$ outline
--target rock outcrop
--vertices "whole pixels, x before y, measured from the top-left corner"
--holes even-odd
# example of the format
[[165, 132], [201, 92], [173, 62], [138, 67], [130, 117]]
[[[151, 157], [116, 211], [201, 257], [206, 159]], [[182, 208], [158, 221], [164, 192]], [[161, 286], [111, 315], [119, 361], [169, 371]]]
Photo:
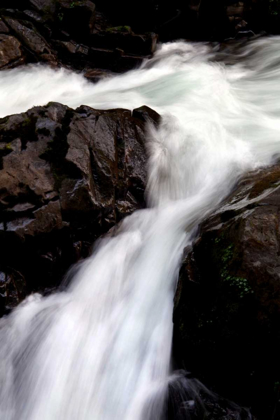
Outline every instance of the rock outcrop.
[[74, 110], [57, 103], [51, 103], [44, 107], [36, 107], [24, 113], [0, 119], [0, 191], [1, 229], [0, 234], [1, 252], [0, 273], [1, 279], [0, 310], [2, 314], [14, 306], [32, 291], [44, 291], [57, 285], [70, 265], [88, 255], [94, 240], [131, 212], [145, 205], [144, 192], [146, 178], [145, 121], [159, 122], [159, 115], [145, 106], [132, 112], [122, 109], [100, 111], [84, 106]]
[[251, 407], [258, 418], [266, 420], [278, 418], [279, 408], [276, 403], [279, 398], [280, 365], [279, 361], [280, 343], [280, 244], [279, 216], [280, 204], [280, 164], [249, 174], [242, 180], [223, 206], [202, 224], [200, 235], [191, 252], [184, 261], [175, 298], [174, 323], [174, 354], [178, 364], [191, 371], [221, 394], [243, 405]]
[[115, 26], [108, 21], [104, 14], [96, 10], [95, 4], [90, 0], [80, 0], [76, 1], [66, 0], [39, 0], [7, 1], [3, 0], [0, 6], [0, 69], [12, 68], [24, 63], [47, 63], [53, 66], [67, 66], [79, 70], [100, 69], [118, 72], [127, 70], [139, 65], [144, 58], [152, 54], [155, 49], [157, 37], [154, 33], [135, 34], [129, 26]]
[[259, 32], [263, 30], [269, 30], [269, 18], [275, 18], [279, 12], [280, 4], [279, 0], [266, 1], [268, 0], [245, 0], [241, 1], [231, 0], [175, 0], [172, 2], [167, 2], [163, 0], [152, 1], [148, 0], [143, 0], [140, 2], [131, 2], [127, 0], [121, 0], [117, 2], [113, 2], [110, 0], [95, 0], [98, 7], [103, 10], [115, 25], [125, 25], [129, 24], [135, 31], [153, 31], [159, 34], [160, 40], [169, 41], [173, 39], [220, 40], [230, 37], [234, 37], [240, 32], [245, 36], [244, 31], [248, 32], [250, 31]]
[[133, 2], [126, 0], [113, 1], [109, 0], [76, 0], [1, 0], [0, 9], [0, 69], [8, 69], [26, 63], [47, 63], [53, 66], [66, 66], [79, 70], [99, 70], [99, 76], [95, 75], [94, 81], [101, 77], [102, 71], [122, 72], [139, 66], [143, 58], [151, 56], [155, 50], [158, 38], [162, 41], [181, 39], [220, 41], [230, 37], [248, 37], [263, 30], [274, 33], [279, 33], [280, 2], [274, 0], [268, 8], [268, 2], [263, 0], [246, 0], [239, 2], [228, 0], [176, 0], [172, 2], [144, 0], [140, 2]]

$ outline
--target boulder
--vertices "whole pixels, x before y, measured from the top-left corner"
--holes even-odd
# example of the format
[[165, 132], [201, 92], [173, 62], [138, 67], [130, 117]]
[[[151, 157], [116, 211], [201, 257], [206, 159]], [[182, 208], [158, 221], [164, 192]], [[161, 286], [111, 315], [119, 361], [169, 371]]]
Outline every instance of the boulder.
[[164, 417], [169, 420], [253, 420], [257, 420], [248, 409], [239, 406], [231, 401], [223, 398], [210, 390], [188, 372], [180, 370], [174, 373], [173, 374], [169, 381], [166, 398], [166, 413]]
[[96, 11], [95, 5], [92, 1], [88, 0], [68, 1], [70, 0], [59, 0], [57, 16], [60, 21], [60, 26], [78, 41], [82, 41], [88, 38], [93, 32], [95, 23]]
[[46, 61], [51, 62], [56, 60], [54, 54], [52, 53], [50, 45], [47, 42], [38, 32], [33, 24], [27, 21], [18, 20], [10, 17], [5, 17], [5, 23], [26, 48], [29, 53], [35, 61]]
[[140, 35], [133, 32], [129, 26], [119, 26], [117, 27], [108, 27], [102, 31], [95, 32], [91, 38], [92, 45], [93, 45], [97, 48], [108, 48], [113, 50], [120, 49], [129, 54], [141, 55], [146, 56], [152, 54], [155, 50], [157, 42], [158, 37], [155, 33], [151, 32]]
[[279, 361], [280, 343], [280, 247], [279, 213], [280, 207], [280, 164], [253, 172], [242, 179], [234, 191], [217, 211], [201, 225], [200, 234], [192, 250], [185, 259], [181, 271], [175, 299], [174, 318], [174, 355], [179, 365], [194, 372], [204, 381], [224, 396], [232, 399], [243, 405], [251, 407], [257, 418], [265, 420], [272, 418], [272, 414], [275, 410], [279, 391], [280, 365]]
[[28, 0], [29, 5], [30, 3], [31, 8], [33, 8], [41, 14], [52, 16], [54, 15], [57, 9], [57, 0]]
[[[136, 34], [127, 26], [114, 27], [101, 12], [96, 13], [95, 4], [90, 0], [50, 0], [46, 1], [36, 0], [26, 0], [22, 2], [13, 2], [10, 8], [6, 2], [0, 9], [0, 34], [12, 36], [16, 39], [18, 45], [26, 63], [47, 62], [53, 66], [59, 66], [63, 65], [74, 69], [90, 71], [91, 70], [121, 72], [140, 66], [142, 60], [154, 52], [157, 40], [157, 35], [153, 33]], [[15, 46], [10, 46], [12, 40], [3, 42], [2, 57], [3, 66], [15, 67], [22, 64], [22, 60], [13, 59]]]
[[2, 19], [0, 17], [0, 33], [3, 34], [7, 34], [9, 33], [9, 29]]
[[[0, 69], [7, 68], [11, 67], [16, 64], [16, 65], [23, 64], [24, 58], [22, 51], [20, 42], [13, 36], [6, 34], [0, 34]], [[2, 27], [0, 26], [0, 31]], [[0, 24], [1, 26], [1, 22], [0, 20]]]
[[[0, 239], [2, 254], [0, 265], [1, 281], [0, 310], [2, 314], [12, 308], [29, 293], [35, 291], [43, 292], [57, 286], [70, 265], [89, 255], [93, 241], [106, 232], [125, 216], [145, 205], [144, 194], [146, 179], [145, 122], [140, 116], [141, 111], [135, 112], [133, 117], [129, 110], [121, 109], [101, 111], [82, 105], [75, 111], [65, 106], [55, 103], [51, 103], [44, 107], [35, 107], [25, 113], [0, 119]], [[150, 121], [159, 122], [159, 115], [147, 108], [146, 112], [150, 114]]]

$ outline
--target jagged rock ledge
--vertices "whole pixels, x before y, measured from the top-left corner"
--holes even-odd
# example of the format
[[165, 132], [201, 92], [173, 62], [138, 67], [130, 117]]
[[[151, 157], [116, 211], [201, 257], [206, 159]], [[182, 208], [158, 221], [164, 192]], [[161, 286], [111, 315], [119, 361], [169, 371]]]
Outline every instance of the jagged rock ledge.
[[2, 0], [0, 7], [0, 69], [4, 70], [12, 68], [28, 63], [44, 63], [55, 67], [64, 66], [84, 71], [96, 69], [95, 79], [107, 72], [122, 72], [138, 66], [144, 58], [150, 56], [156, 48], [157, 34], [150, 32], [137, 34], [132, 31], [131, 27], [123, 25], [115, 26], [107, 20], [104, 14], [96, 10], [95, 4], [90, 0], [80, 0], [76, 1], [66, 0]]
[[24, 113], [0, 119], [0, 209], [1, 213], [0, 230], [1, 257], [0, 266], [0, 315], [8, 311], [15, 306], [31, 292], [44, 291], [58, 285], [68, 268], [80, 259], [89, 255], [93, 242], [125, 216], [145, 205], [144, 194], [146, 178], [145, 121], [149, 121], [158, 124], [161, 116], [146, 106], [132, 111], [124, 109], [101, 111], [84, 106], [74, 110], [57, 103], [50, 103], [46, 106], [33, 108]]

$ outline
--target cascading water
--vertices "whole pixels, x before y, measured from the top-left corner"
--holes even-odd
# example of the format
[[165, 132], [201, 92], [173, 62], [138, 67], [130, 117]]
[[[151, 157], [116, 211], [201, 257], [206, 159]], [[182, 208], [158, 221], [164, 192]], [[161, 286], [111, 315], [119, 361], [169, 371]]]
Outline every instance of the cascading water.
[[144, 63], [140, 69], [91, 85], [81, 76], [64, 70], [56, 71], [40, 66], [7, 71], [0, 74], [0, 112], [2, 116], [27, 110], [30, 106], [56, 101], [75, 107], [84, 104], [101, 109], [118, 107], [133, 108], [146, 104], [162, 114], [163, 121], [158, 129], [147, 127], [147, 146], [149, 154], [147, 195], [148, 209], [137, 212], [124, 220], [117, 235], [103, 239], [88, 260], [83, 263], [67, 290], [44, 298], [38, 295], [31, 296], [9, 316], [0, 321], [0, 417], [4, 420], [154, 420], [162, 418], [163, 401], [170, 371], [173, 296], [183, 248], [192, 242], [196, 227], [204, 217], [220, 203], [239, 176], [246, 171], [269, 163], [280, 153], [280, 38], [258, 40], [239, 52], [239, 64], [226, 65], [214, 61], [214, 54], [207, 46], [180, 42], [163, 45], [151, 60]]

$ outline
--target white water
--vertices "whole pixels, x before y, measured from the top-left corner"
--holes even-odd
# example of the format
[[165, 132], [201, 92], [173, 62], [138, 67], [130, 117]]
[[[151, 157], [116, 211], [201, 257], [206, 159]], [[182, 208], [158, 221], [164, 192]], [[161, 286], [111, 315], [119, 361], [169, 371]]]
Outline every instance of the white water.
[[280, 63], [280, 39], [260, 40], [242, 52], [243, 60], [231, 67], [208, 61], [213, 56], [206, 46], [177, 43], [164, 45], [152, 60], [145, 62], [141, 69], [92, 85], [76, 74], [39, 67], [0, 72], [0, 112], [2, 116], [27, 110], [30, 106], [56, 101], [75, 107], [84, 104], [98, 108], [124, 107], [131, 109], [145, 104], [157, 110], [164, 118], [158, 131], [148, 127], [147, 145], [150, 156], [147, 193], [149, 208], [135, 213], [124, 221], [121, 231], [117, 236], [103, 240], [93, 254], [82, 266], [67, 291], [43, 298], [37, 295], [30, 297], [8, 317], [0, 321], [0, 419], [6, 420], [161, 420], [164, 391], [170, 372], [173, 298], [183, 247], [191, 243], [197, 224], [218, 205], [240, 175], [246, 171], [269, 163], [280, 153]]

